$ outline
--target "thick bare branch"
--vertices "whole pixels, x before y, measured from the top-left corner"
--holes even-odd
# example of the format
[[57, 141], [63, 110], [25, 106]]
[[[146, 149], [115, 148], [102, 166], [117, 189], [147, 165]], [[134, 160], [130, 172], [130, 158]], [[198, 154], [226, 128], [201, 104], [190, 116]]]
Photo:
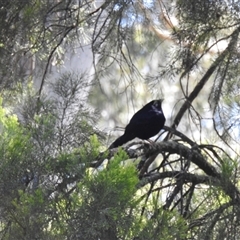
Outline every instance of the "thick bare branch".
[[208, 175], [211, 176], [216, 177], [220, 177], [220, 176], [216, 169], [209, 163], [206, 160], [199, 151], [195, 150], [194, 148], [192, 149], [180, 143], [178, 143], [174, 141], [168, 141], [166, 142], [162, 142], [156, 143], [156, 144], [153, 151], [161, 152], [168, 152], [172, 154], [177, 154], [187, 159], [196, 165], [204, 172]]

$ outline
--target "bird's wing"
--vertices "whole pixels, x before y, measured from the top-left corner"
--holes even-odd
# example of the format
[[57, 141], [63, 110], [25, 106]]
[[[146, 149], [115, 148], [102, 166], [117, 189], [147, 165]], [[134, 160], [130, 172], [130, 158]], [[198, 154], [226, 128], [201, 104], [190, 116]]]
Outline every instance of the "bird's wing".
[[156, 115], [157, 116], [160, 114], [158, 113], [152, 109], [151, 109], [147, 111], [141, 111], [140, 113], [140, 111], [135, 114], [130, 121], [129, 124], [135, 124], [139, 125], [152, 123], [151, 122], [151, 121], [156, 119]]

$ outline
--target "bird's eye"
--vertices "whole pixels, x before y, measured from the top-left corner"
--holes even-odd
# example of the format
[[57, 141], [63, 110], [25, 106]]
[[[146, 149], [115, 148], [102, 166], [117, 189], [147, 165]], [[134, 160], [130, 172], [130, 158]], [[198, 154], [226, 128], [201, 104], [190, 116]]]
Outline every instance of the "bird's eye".
[[154, 107], [159, 107], [159, 104], [156, 100], [154, 104], [156, 106]]

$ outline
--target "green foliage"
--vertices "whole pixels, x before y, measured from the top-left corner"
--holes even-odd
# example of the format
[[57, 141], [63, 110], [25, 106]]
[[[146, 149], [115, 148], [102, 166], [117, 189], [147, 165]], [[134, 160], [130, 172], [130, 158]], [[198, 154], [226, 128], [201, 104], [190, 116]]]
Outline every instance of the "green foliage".
[[160, 209], [159, 209], [157, 215], [151, 218], [151, 222], [147, 217], [142, 225], [142, 229], [143, 229], [138, 235], [138, 236], [140, 240], [151, 239], [161, 240], [162, 239], [167, 239], [171, 240], [178, 239], [185, 239], [187, 235], [187, 228], [186, 221], [181, 217], [177, 211], [167, 211]]
[[127, 157], [126, 153], [120, 149], [117, 154], [114, 155], [114, 157], [107, 166], [108, 167], [99, 173], [95, 180], [99, 184], [96, 186], [92, 186], [95, 187], [91, 190], [95, 191], [97, 189], [102, 189], [106, 194], [102, 199], [106, 198], [110, 200], [113, 205], [117, 204], [121, 204], [127, 203], [136, 190], [136, 185], [138, 181], [135, 165], [122, 166], [121, 161], [125, 160]]
[[[239, 212], [239, 173], [238, 169], [239, 149], [239, 69], [239, 1], [180, 0], [176, 1], [77, 1], [19, 1], [0, 1], [0, 53], [0, 90], [4, 100], [12, 110], [17, 108], [19, 119], [0, 103], [0, 238], [4, 239], [127, 239], [205, 239], [235, 239], [240, 227]], [[127, 120], [123, 112], [128, 112], [128, 116], [149, 99], [165, 95], [166, 103], [163, 109], [173, 117], [174, 129], [181, 122], [181, 128], [168, 134], [180, 149], [179, 141], [185, 146], [184, 151], [167, 151], [157, 148], [158, 158], [139, 146], [137, 151], [144, 162], [152, 164], [140, 176], [149, 184], [137, 190], [138, 172], [125, 152], [121, 150], [110, 159], [112, 150], [99, 154], [103, 144], [97, 139], [103, 134], [97, 128], [98, 115], [88, 108], [89, 92], [95, 107], [103, 113], [102, 127], [112, 128], [114, 124], [124, 126]], [[93, 58], [96, 81], [94, 86], [87, 71], [80, 74], [64, 73], [51, 85], [51, 73], [67, 60], [81, 48], [98, 60]], [[32, 89], [33, 81], [44, 85], [38, 94]], [[102, 165], [94, 169], [90, 167], [101, 157], [105, 159]], [[208, 175], [204, 168], [209, 166], [218, 173]], [[113, 109], [116, 102], [119, 110]], [[174, 115], [179, 117], [175, 123]], [[164, 202], [167, 209], [163, 210]], [[57, 70], [64, 71], [65, 67]], [[131, 164], [125, 165], [126, 160]], [[203, 164], [196, 164], [198, 160]]]
[[15, 177], [13, 178], [19, 177], [20, 171], [17, 167], [20, 164], [26, 164], [26, 160], [31, 148], [30, 137], [19, 123], [16, 116], [11, 114], [7, 114], [7, 111], [2, 106], [0, 98], [0, 153], [1, 159], [0, 163], [2, 176], [8, 177], [7, 175]]
[[79, 151], [80, 156], [82, 160], [82, 162], [89, 162], [89, 160], [94, 159], [99, 155], [100, 142], [99, 142], [96, 134], [92, 134], [94, 135], [90, 136], [89, 142], [85, 142], [83, 146], [78, 150], [76, 150], [76, 155]]
[[226, 157], [222, 157], [222, 163], [221, 168], [223, 176], [227, 179], [234, 179], [235, 177], [235, 172], [238, 166], [238, 163], [236, 159], [235, 161]]
[[72, 228], [78, 228], [73, 232], [77, 232], [83, 239], [94, 239], [98, 238], [103, 239], [110, 239], [111, 235], [115, 240], [117, 236], [124, 239], [128, 235], [133, 223], [134, 216], [131, 214], [130, 210], [134, 203], [134, 194], [136, 191], [136, 185], [138, 181], [135, 167], [133, 165], [123, 166], [120, 162], [126, 157], [126, 153], [124, 151], [120, 150], [109, 163], [106, 168], [98, 171], [94, 170], [88, 172], [83, 180], [77, 184], [77, 188], [74, 194], [71, 196], [73, 205], [76, 211], [75, 215], [76, 217], [74, 227], [72, 224]]
[[[27, 193], [23, 191], [24, 185], [24, 176], [25, 172], [31, 164], [31, 156], [32, 144], [30, 140], [30, 135], [18, 121], [16, 116], [7, 112], [0, 104], [0, 146], [0, 179], [1, 185], [0, 190], [1, 200], [0, 198], [1, 211], [3, 211], [1, 222], [3, 229], [8, 227], [7, 222], [9, 221], [13, 222], [12, 227], [13, 234], [8, 234], [8, 231], [5, 231], [5, 239], [21, 239], [26, 233], [24, 229], [28, 227], [34, 222], [37, 222], [34, 219], [35, 212], [39, 212], [42, 208], [43, 202], [42, 194], [40, 189], [36, 191], [34, 195]], [[39, 217], [38, 222], [41, 221]], [[43, 218], [41, 222], [44, 222]]]

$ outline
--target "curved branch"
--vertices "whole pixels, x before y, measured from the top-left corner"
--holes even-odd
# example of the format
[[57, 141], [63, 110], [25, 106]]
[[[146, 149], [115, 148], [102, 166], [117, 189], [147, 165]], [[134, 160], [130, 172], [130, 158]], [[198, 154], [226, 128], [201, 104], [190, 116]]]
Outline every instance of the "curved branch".
[[[185, 102], [183, 104], [176, 116], [171, 127], [175, 129], [179, 124], [181, 120], [181, 119], [186, 111], [190, 106], [191, 104], [198, 95], [204, 86], [210, 78], [216, 69], [219, 65], [225, 58], [228, 54], [232, 52], [236, 45], [238, 38], [240, 29], [238, 27], [231, 35], [232, 38], [231, 39], [229, 43], [227, 48], [220, 54], [212, 64], [205, 74], [187, 98]], [[171, 136], [170, 133], [167, 137], [169, 138]]]
[[169, 178], [181, 178], [185, 180], [185, 182], [191, 182], [195, 184], [201, 184], [206, 183], [204, 184], [214, 183], [217, 181], [208, 176], [204, 175], [198, 175], [190, 173], [177, 171], [167, 171], [165, 172], [158, 172], [154, 173], [149, 176], [145, 177], [138, 183], [137, 188], [141, 188], [148, 184], [149, 183], [162, 179]]
[[221, 213], [226, 209], [233, 205], [233, 202], [231, 201], [226, 203], [225, 203], [220, 206], [219, 208], [215, 209], [212, 211], [208, 212], [201, 217], [190, 222], [189, 227], [189, 229], [196, 228], [194, 227], [199, 227], [200, 225], [204, 225], [205, 222], [208, 222], [209, 224], [209, 219], [213, 217], [215, 215], [219, 213]]
[[206, 161], [206, 160], [199, 151], [195, 150], [195, 148], [189, 148], [183, 144], [172, 141], [169, 141], [165, 142], [160, 142], [155, 144], [154, 146], [154, 150], [149, 150], [154, 152], [152, 154], [159, 152], [157, 153], [164, 152], [168, 152], [172, 154], [177, 154], [187, 159], [196, 165], [203, 171], [208, 175], [214, 177], [220, 177], [220, 175], [214, 167]]

